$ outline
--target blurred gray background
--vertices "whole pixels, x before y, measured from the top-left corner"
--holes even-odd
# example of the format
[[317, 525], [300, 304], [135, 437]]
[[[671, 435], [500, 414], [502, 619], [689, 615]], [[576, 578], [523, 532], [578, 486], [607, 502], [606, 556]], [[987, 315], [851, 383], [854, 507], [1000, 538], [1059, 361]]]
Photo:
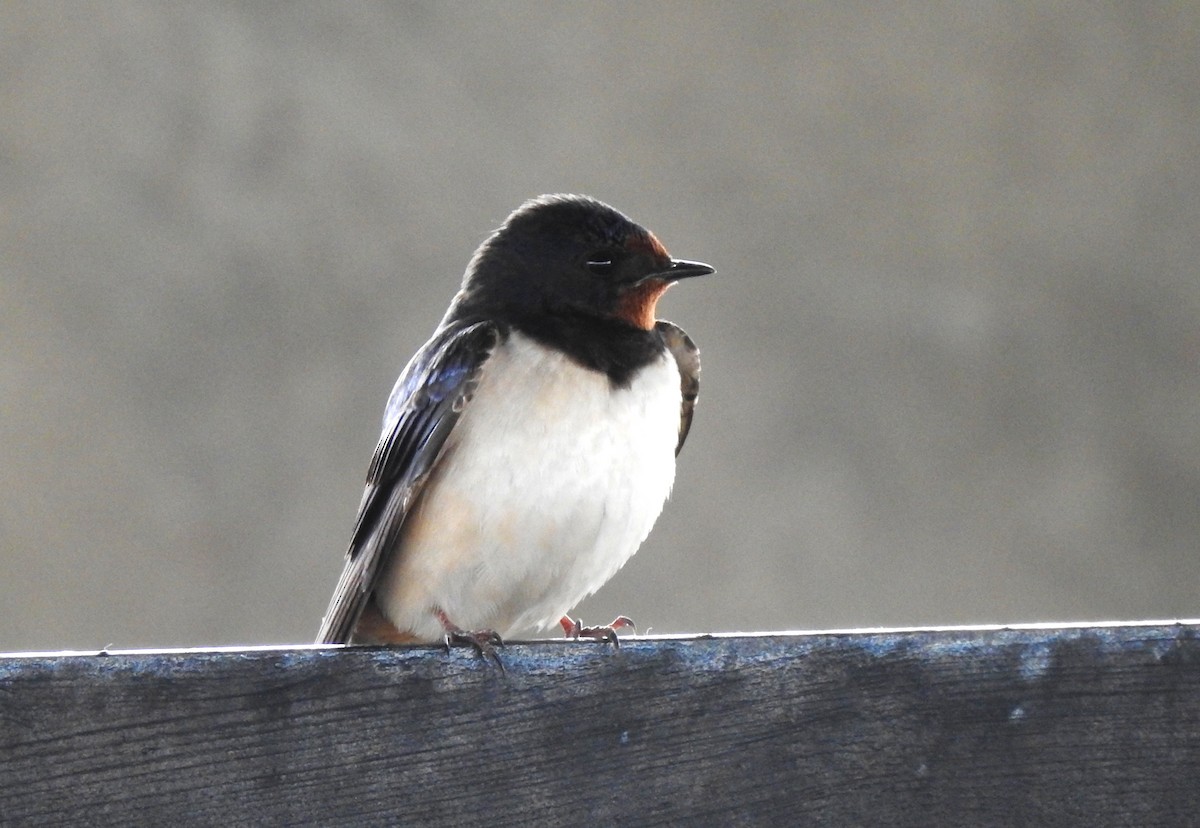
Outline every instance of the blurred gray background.
[[661, 4], [4, 3], [0, 18], [0, 650], [310, 641], [335, 582], [392, 379], [438, 321], [476, 244], [526, 197], [575, 190], [606, 200], [655, 231], [675, 255], [714, 263], [720, 275], [675, 288], [659, 307], [703, 347], [703, 395], [670, 503], [642, 552], [579, 613], [593, 623], [623, 612], [657, 632], [1200, 616], [1200, 3]]

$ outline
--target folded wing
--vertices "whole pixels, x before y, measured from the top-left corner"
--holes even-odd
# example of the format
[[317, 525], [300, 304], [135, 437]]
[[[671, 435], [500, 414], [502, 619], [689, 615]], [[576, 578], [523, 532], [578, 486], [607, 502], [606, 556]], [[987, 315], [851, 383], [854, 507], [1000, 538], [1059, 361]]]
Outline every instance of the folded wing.
[[343, 571], [320, 628], [317, 644], [347, 643], [365, 607], [385, 563], [393, 552], [401, 529], [446, 444], [446, 440], [471, 398], [488, 357], [503, 334], [499, 326], [488, 321], [451, 327], [439, 332], [409, 363], [394, 390], [387, 409], [387, 423], [370, 464], [365, 489]]

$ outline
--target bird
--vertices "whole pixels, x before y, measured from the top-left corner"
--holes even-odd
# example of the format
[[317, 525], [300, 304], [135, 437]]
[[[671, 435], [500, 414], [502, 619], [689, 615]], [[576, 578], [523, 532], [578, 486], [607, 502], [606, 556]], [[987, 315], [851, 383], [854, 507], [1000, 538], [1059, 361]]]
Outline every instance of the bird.
[[699, 389], [699, 350], [680, 326], [656, 318], [656, 303], [672, 284], [716, 272], [707, 263], [673, 258], [653, 234], [611, 206], [586, 195], [552, 194], [527, 200], [481, 243], [470, 260], [459, 289], [431, 337], [408, 362], [391, 391], [340, 579], [319, 628], [318, 644], [438, 643], [470, 646], [502, 667], [494, 649], [516, 631], [560, 625], [566, 637], [599, 639], [619, 646], [617, 631], [634, 627], [625, 615], [604, 626], [587, 627], [567, 613], [610, 579], [637, 550], [650, 532], [672, 489], [677, 455], [690, 430]]

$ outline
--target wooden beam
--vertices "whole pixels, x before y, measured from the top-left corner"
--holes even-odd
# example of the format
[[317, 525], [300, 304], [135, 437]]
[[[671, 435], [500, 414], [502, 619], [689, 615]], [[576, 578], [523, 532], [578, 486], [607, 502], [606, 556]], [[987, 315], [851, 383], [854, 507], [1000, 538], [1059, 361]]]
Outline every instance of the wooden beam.
[[504, 673], [459, 649], [448, 655], [437, 648], [284, 648], [0, 656], [0, 823], [7, 824], [547, 824], [1082, 825], [1180, 825], [1200, 822], [1200, 624], [1157, 622], [1115, 626], [998, 628], [631, 639], [617, 653], [602, 645], [553, 641], [511, 645], [503, 649]]

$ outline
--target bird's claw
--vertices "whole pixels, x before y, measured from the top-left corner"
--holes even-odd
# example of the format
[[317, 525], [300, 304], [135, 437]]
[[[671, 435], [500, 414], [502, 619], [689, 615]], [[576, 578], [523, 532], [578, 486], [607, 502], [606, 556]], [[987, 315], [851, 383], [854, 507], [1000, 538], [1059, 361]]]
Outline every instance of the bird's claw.
[[472, 647], [483, 660], [491, 660], [503, 673], [504, 667], [495, 649], [504, 646], [503, 638], [494, 630], [490, 629], [474, 630], [465, 630], [454, 624], [442, 609], [436, 608], [435, 614], [444, 629], [443, 644], [448, 654], [452, 646], [459, 645]]
[[492, 661], [503, 673], [504, 667], [496, 650], [504, 645], [503, 639], [496, 631], [488, 629], [473, 631], [457, 629], [446, 630], [443, 639], [444, 646], [448, 654], [452, 646], [468, 646], [474, 649], [481, 659]]
[[623, 629], [631, 629], [636, 635], [636, 626], [629, 617], [621, 615], [607, 625], [599, 626], [583, 626], [580, 620], [570, 618], [565, 616], [559, 621], [565, 636], [571, 639], [590, 638], [603, 643], [611, 643], [615, 649], [621, 649], [617, 631]]

